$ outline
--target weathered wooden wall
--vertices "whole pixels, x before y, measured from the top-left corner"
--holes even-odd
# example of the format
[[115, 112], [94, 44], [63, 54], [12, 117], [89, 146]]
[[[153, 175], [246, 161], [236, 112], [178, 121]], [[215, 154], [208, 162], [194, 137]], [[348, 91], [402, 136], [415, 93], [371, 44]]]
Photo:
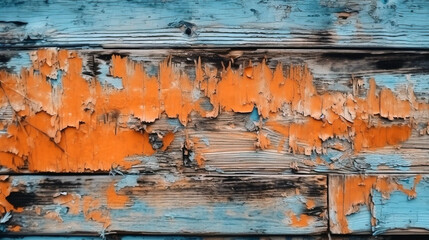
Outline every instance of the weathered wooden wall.
[[[382, 235], [386, 239], [395, 239], [391, 234], [429, 234], [429, 1], [413, 1], [166, 1], [64, 1], [2, 1], [0, 22], [0, 231], [9, 237], [24, 235], [65, 236], [77, 235], [137, 239], [139, 235], [195, 235], [184, 239], [234, 235], [277, 239], [295, 235], [294, 239], [366, 239], [370, 235]], [[141, 238], [176, 239], [172, 236]]]

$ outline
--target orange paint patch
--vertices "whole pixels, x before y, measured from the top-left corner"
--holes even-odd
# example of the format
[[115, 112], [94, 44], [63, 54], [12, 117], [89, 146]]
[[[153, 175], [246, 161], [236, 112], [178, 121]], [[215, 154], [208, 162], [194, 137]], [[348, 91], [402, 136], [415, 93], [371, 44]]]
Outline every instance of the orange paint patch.
[[168, 147], [173, 142], [174, 138], [174, 134], [173, 132], [169, 132], [163, 136], [163, 140], [162, 138], [163, 143], [163, 147], [160, 149], [163, 151], [165, 151]]
[[58, 213], [54, 211], [48, 211], [45, 215], [44, 217], [48, 219], [54, 220], [61, 223], [62, 221], [63, 223], [63, 220], [59, 214], [60, 213]]
[[267, 137], [267, 135], [266, 135], [261, 132], [259, 132], [257, 136], [257, 142], [255, 144], [256, 147], [260, 149], [268, 149], [269, 145], [270, 145], [270, 141]]
[[314, 200], [308, 199], [306, 203], [307, 210], [308, 209], [312, 209], [316, 206]]
[[86, 220], [91, 220], [97, 222], [102, 223], [104, 228], [106, 228], [111, 225], [110, 213], [107, 211], [103, 209], [97, 209], [100, 208], [100, 204], [99, 200], [93, 198], [93, 197], [89, 196], [85, 196], [84, 198], [83, 196], [83, 210], [84, 216]]
[[290, 218], [291, 223], [290, 224], [291, 226], [299, 228], [306, 227], [308, 227], [311, 221], [312, 221], [312, 217], [307, 215], [308, 214], [300, 214], [300, 215], [298, 218], [293, 212], [289, 212], [288, 215]]
[[54, 196], [53, 202], [57, 204], [63, 205], [69, 208], [68, 213], [75, 215], [79, 214], [80, 211], [81, 197], [79, 194], [74, 194], [67, 193], [64, 195], [60, 194], [59, 196]]
[[20, 232], [21, 230], [21, 226], [17, 225], [13, 225], [15, 226], [8, 226], [8, 231], [13, 232]]
[[126, 205], [130, 200], [128, 196], [124, 195], [120, 195], [116, 193], [114, 185], [115, 184], [111, 184], [106, 191], [107, 202], [107, 206], [111, 209], [121, 209], [125, 207]]

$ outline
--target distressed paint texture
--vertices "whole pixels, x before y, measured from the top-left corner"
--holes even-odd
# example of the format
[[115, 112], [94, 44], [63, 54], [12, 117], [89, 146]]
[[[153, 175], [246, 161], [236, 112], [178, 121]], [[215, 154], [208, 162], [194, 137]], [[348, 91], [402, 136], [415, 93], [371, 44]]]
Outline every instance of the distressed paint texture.
[[[265, 60], [255, 64], [251, 62], [239, 69], [233, 69], [230, 65], [219, 69], [203, 64], [199, 58], [195, 60], [194, 77], [172, 63], [170, 57], [160, 62], [157, 75], [148, 75], [143, 64], [118, 55], [111, 55], [110, 76], [121, 79], [122, 85], [120, 89], [103, 84], [95, 78], [82, 78], [83, 62], [77, 51], [42, 49], [31, 52], [32, 66], [21, 69], [20, 75], [1, 70], [1, 105], [2, 109], [11, 108], [13, 113], [11, 119], [3, 119], [1, 123], [5, 133], [0, 136], [1, 165], [15, 171], [25, 166], [32, 172], [63, 172], [108, 171], [114, 168], [127, 169], [142, 162], [126, 157], [139, 156], [149, 156], [166, 150], [174, 140], [177, 129], [173, 131], [155, 132], [148, 124], [164, 117], [179, 119], [185, 138], [182, 148], [185, 156], [190, 149], [188, 158], [195, 159], [197, 167], [205, 167], [204, 154], [210, 152], [210, 147], [196, 136], [189, 137], [187, 133], [191, 113], [195, 113], [204, 118], [210, 119], [219, 117], [223, 112], [248, 113], [257, 114], [259, 121], [254, 121], [255, 130], [242, 133], [255, 141], [253, 150], [263, 151], [271, 149], [305, 155], [324, 155], [328, 148], [344, 151], [347, 146], [352, 155], [365, 150], [374, 150], [389, 146], [397, 147], [411, 137], [414, 125], [429, 116], [429, 104], [416, 98], [411, 87], [404, 93], [398, 95], [387, 88], [377, 89], [375, 79], [369, 79], [369, 88], [364, 98], [353, 94], [333, 91], [319, 94], [313, 83], [313, 77], [307, 65], [277, 65], [274, 70], [268, 67]], [[263, 128], [276, 132], [282, 138], [278, 145], [273, 145]], [[282, 115], [302, 119], [296, 122], [282, 123]], [[129, 125], [130, 121], [138, 121], [140, 125]]]
[[26, 2], [3, 1], [0, 19], [0, 46], [8, 47], [13, 46], [89, 46], [145, 48], [203, 46], [254, 47], [258, 46], [269, 47], [322, 47], [326, 46], [347, 48], [352, 47], [418, 47], [427, 48], [429, 41], [427, 30], [429, 26], [429, 3], [424, 0], [403, 1], [395, 0], [360, 0], [338, 1], [333, 0], [249, 1], [230, 0], [218, 1], [203, 1], [193, 0], [184, 2], [168, 1], [160, 2], [156, 0], [119, 2], [113, 1], [78, 1], [64, 0], [53, 2], [35, 0]]
[[358, 233], [370, 232], [374, 234], [381, 234], [387, 231], [406, 229], [417, 232], [424, 232], [429, 230], [426, 217], [428, 213], [427, 205], [428, 199], [428, 190], [427, 175], [402, 176], [398, 175], [371, 175], [367, 176], [351, 175], [332, 175], [330, 178], [330, 200], [330, 227], [332, 232], [337, 234]]
[[327, 228], [326, 176], [230, 176], [215, 176], [179, 177], [172, 181], [161, 175], [139, 175], [137, 181], [116, 191], [115, 186], [128, 177], [122, 176], [52, 176], [39, 176], [4, 176], [1, 182], [0, 202], [2, 214], [9, 212], [13, 217], [2, 225], [9, 234], [14, 227], [18, 227], [21, 234], [36, 232], [43, 234], [66, 234], [74, 232], [84, 232], [94, 234], [121, 231], [139, 233], [176, 234], [180, 233], [209, 234], [307, 234], [324, 232]]

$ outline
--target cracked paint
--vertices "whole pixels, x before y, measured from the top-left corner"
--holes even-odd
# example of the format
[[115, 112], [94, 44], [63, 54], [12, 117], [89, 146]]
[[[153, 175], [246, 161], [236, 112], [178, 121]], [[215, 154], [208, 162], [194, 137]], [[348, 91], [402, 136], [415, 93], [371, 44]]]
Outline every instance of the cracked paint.
[[[135, 118], [144, 123], [156, 122], [163, 114], [170, 118], [177, 118], [183, 126], [188, 126], [190, 113], [194, 111], [204, 118], [215, 118], [225, 110], [240, 113], [251, 113], [255, 109], [264, 120], [260, 125], [270, 127], [284, 136], [277, 147], [270, 143], [269, 135], [258, 131], [254, 148], [262, 150], [273, 148], [282, 151], [285, 140], [289, 140], [287, 151], [297, 154], [324, 154], [324, 141], [337, 138], [351, 143], [354, 154], [366, 149], [373, 150], [387, 146], [397, 146], [411, 137], [412, 127], [409, 119], [416, 115], [429, 115], [429, 104], [417, 101], [410, 87], [406, 95], [397, 95], [387, 88], [378, 90], [374, 79], [370, 79], [366, 98], [357, 97], [350, 93], [330, 92], [318, 93], [313, 83], [313, 77], [307, 66], [295, 65], [285, 66], [279, 65], [271, 70], [264, 59], [261, 63], [250, 63], [243, 69], [234, 70], [230, 65], [219, 70], [201, 63], [201, 59], [195, 60], [195, 79], [191, 79], [186, 72], [175, 65], [170, 57], [159, 63], [159, 76], [148, 76], [142, 63], [121, 56], [113, 55], [111, 60], [110, 75], [121, 79], [123, 88], [117, 89], [104, 85], [95, 78], [87, 79], [82, 77], [82, 59], [76, 51], [42, 49], [30, 53], [33, 65], [22, 69], [19, 75], [1, 71], [0, 107], [12, 107], [14, 118], [2, 121], [2, 127], [8, 132], [0, 136], [1, 165], [15, 171], [25, 167], [34, 172], [66, 172], [107, 171], [114, 167], [129, 169], [140, 162], [124, 160], [127, 156], [151, 155], [159, 151], [166, 151], [174, 138], [174, 133], [169, 132], [162, 136], [163, 147], [155, 150], [149, 140], [150, 128], [137, 130], [127, 126], [128, 119]], [[305, 117], [305, 122], [285, 124], [277, 123], [273, 116], [281, 111], [286, 104], [290, 107], [289, 115]], [[193, 153], [197, 158], [197, 166], [204, 167], [204, 145], [200, 143], [199, 152]], [[375, 117], [390, 120], [401, 120], [394, 123], [370, 122]], [[61, 70], [61, 85], [54, 85], [50, 81], [57, 78]], [[213, 107], [207, 110], [200, 105], [207, 99]], [[332, 146], [343, 150], [341, 143]]]

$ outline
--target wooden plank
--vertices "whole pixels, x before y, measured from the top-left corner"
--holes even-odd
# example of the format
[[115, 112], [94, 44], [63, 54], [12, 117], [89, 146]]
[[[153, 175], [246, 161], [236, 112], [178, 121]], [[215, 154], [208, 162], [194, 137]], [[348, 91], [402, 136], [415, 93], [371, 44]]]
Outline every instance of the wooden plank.
[[[287, 236], [229, 236], [216, 237], [211, 236], [149, 236], [145, 235], [135, 236], [111, 235], [107, 235], [105, 239], [112, 240], [322, 240], [329, 239], [340, 240], [401, 240], [405, 236], [371, 236], [367, 235], [359, 236], [339, 236], [333, 235], [328, 237], [327, 235], [313, 235], [295, 236], [291, 235]], [[57, 236], [54, 237], [50, 236], [28, 236], [24, 237], [20, 236], [10, 236], [2, 239], [7, 240], [66, 240], [99, 240], [101, 237], [90, 237], [86, 236], [82, 237], [72, 236], [65, 236], [61, 237]], [[420, 236], [406, 236], [417, 240], [420, 239], [425, 240]]]
[[96, 176], [42, 176], [2, 176], [0, 202], [3, 219], [7, 212], [13, 216], [2, 226], [10, 234], [50, 234], [109, 233], [196, 234], [292, 234], [312, 234], [326, 232], [327, 228], [326, 210], [327, 206], [327, 194], [326, 177], [314, 175], [302, 176], [287, 175], [279, 176], [230, 176], [202, 175], [190, 178], [172, 174], [158, 175]]
[[241, 1], [237, 0], [207, 1], [194, 0], [185, 2], [152, 0], [148, 1], [83, 1], [61, 0], [53, 2], [38, 1], [3, 1], [1, 6], [0, 27], [0, 43], [2, 47], [60, 46], [64, 47], [77, 46], [101, 46], [107, 48], [119, 48], [128, 47], [137, 48], [226, 46], [231, 47], [352, 47], [429, 48], [429, 38], [427, 31], [429, 27], [429, 3], [424, 0], [402, 1], [379, 1], [369, 0], [335, 1], [331, 0], [315, 1]]
[[427, 217], [429, 213], [429, 175], [397, 175], [333, 175], [329, 176], [329, 201], [330, 229], [332, 233], [339, 234], [353, 234], [366, 233], [370, 232], [375, 235], [388, 233], [393, 234], [428, 234], [429, 228], [429, 220]]
[[[193, 174], [204, 172], [272, 174], [297, 172], [301, 173], [364, 172], [368, 173], [387, 172], [428, 172], [429, 120], [429, 53], [416, 51], [403, 52], [365, 51], [267, 50], [244, 51], [226, 50], [144, 50], [122, 51], [90, 50], [72, 51], [53, 49], [42, 49], [34, 51], [2, 51], [0, 104], [1, 108], [0, 163], [4, 172], [132, 172], [167, 172]], [[239, 87], [243, 95], [236, 94]]]

